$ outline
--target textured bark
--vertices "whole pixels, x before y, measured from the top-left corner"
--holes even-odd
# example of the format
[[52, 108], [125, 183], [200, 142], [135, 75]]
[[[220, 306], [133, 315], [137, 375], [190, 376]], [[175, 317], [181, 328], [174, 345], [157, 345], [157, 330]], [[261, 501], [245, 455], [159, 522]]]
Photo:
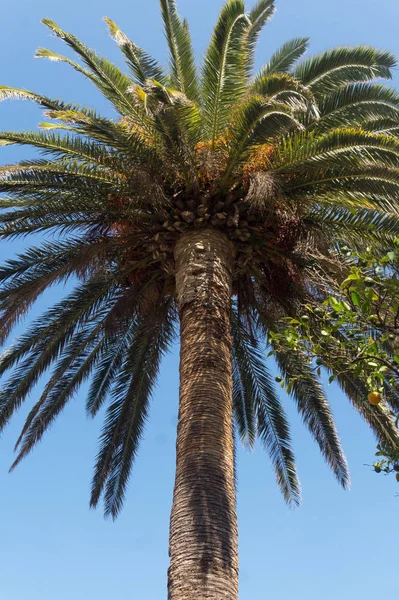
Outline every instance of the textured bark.
[[181, 331], [180, 372], [180, 401], [177, 446], [177, 465], [170, 533], [170, 565], [168, 583], [168, 600], [238, 600], [238, 543], [235, 488], [234, 445], [232, 425], [232, 392], [230, 315], [234, 246], [224, 234], [214, 229], [205, 229], [184, 234], [177, 243], [175, 251], [177, 300], [179, 308]]

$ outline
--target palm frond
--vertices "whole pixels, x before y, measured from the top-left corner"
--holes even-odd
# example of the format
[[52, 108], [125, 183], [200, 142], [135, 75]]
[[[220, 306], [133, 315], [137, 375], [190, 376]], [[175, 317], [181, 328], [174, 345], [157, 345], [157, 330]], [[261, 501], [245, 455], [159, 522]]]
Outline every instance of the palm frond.
[[0, 289], [0, 342], [4, 343], [14, 326], [24, 315], [42, 293], [56, 283], [67, 281], [72, 274], [80, 274], [89, 269], [91, 265], [98, 263], [101, 255], [104, 260], [108, 248], [100, 238], [89, 241], [73, 239], [53, 244], [45, 244], [40, 247], [32, 247], [16, 260], [8, 260], [0, 270], [0, 279], [2, 283]]
[[20, 284], [26, 282], [26, 275], [40, 276], [47, 273], [49, 269], [56, 269], [65, 264], [67, 264], [71, 272], [76, 268], [81, 266], [81, 259], [87, 257], [90, 246], [99, 242], [101, 238], [97, 238], [97, 240], [83, 240], [73, 237], [69, 239], [55, 242], [46, 242], [39, 246], [32, 246], [25, 252], [19, 255], [14, 259], [9, 259], [0, 266], [0, 279], [2, 286], [0, 294], [4, 291], [4, 282], [11, 279], [14, 286], [16, 281]]
[[340, 205], [338, 207], [330, 197], [330, 206], [327, 201], [321, 205], [312, 207], [307, 214], [305, 218], [312, 221], [317, 225], [334, 232], [337, 239], [345, 239], [347, 243], [352, 240], [358, 248], [359, 243], [369, 245], [370, 239], [385, 244], [392, 244], [394, 240], [399, 234], [399, 215], [390, 213], [386, 211], [382, 211], [362, 209], [351, 210]]
[[380, 78], [390, 79], [392, 75], [391, 70], [396, 64], [396, 59], [391, 52], [377, 50], [368, 46], [358, 46], [356, 47], [341, 47], [332, 49], [308, 59], [293, 70], [293, 76], [309, 87], [318, 98], [348, 83], [364, 82]]
[[126, 62], [137, 84], [143, 86], [148, 79], [153, 79], [161, 83], [166, 85], [166, 79], [162, 68], [155, 59], [131, 41], [121, 29], [110, 19], [105, 16], [104, 20], [107, 24], [111, 35], [125, 56]]
[[60, 157], [72, 156], [77, 157], [92, 163], [100, 164], [106, 167], [112, 167], [115, 163], [113, 163], [109, 151], [105, 151], [102, 145], [91, 141], [87, 141], [78, 136], [62, 135], [38, 131], [26, 132], [16, 132], [9, 131], [5, 132], [0, 132], [0, 146], [13, 144], [26, 145], [30, 145], [39, 149], [46, 153], [50, 153]]
[[91, 186], [98, 184], [101, 189], [117, 184], [122, 187], [124, 183], [122, 178], [117, 173], [108, 171], [98, 166], [94, 166], [86, 165], [82, 162], [68, 161], [47, 161], [38, 160], [18, 164], [13, 166], [9, 165], [0, 170], [0, 192], [9, 192], [13, 193], [21, 190], [54, 189], [60, 188], [74, 190]]
[[94, 417], [105, 402], [116, 377], [122, 366], [131, 340], [132, 331], [136, 325], [133, 319], [126, 332], [122, 334], [119, 332], [117, 336], [109, 336], [107, 342], [106, 351], [102, 357], [97, 369], [93, 377], [89, 391], [86, 404], [86, 409], [88, 414]]
[[128, 92], [131, 82], [129, 78], [125, 75], [114, 65], [104, 58], [99, 56], [93, 51], [87, 47], [73, 35], [63, 30], [54, 22], [49, 19], [43, 19], [42, 23], [48, 27], [54, 34], [62, 40], [77, 53], [92, 73], [91, 80], [109, 100], [121, 114], [127, 114], [132, 118], [133, 114], [140, 121], [144, 120], [144, 115], [140, 113], [138, 106], [134, 102], [132, 97]]
[[304, 422], [317, 443], [323, 456], [341, 485], [345, 488], [350, 487], [350, 477], [347, 462], [343, 452], [333, 416], [328, 402], [319, 383], [311, 369], [299, 354], [292, 352], [286, 353], [277, 351], [274, 356], [281, 372], [288, 381], [293, 380], [290, 394], [294, 399]]
[[240, 160], [245, 157], [245, 152], [253, 146], [270, 143], [278, 136], [288, 132], [293, 129], [300, 129], [301, 126], [294, 116], [290, 107], [282, 103], [276, 102], [270, 102], [261, 96], [252, 96], [247, 100], [241, 104], [234, 116], [234, 124], [230, 144], [230, 151], [226, 169], [226, 179], [230, 174]]
[[170, 55], [171, 77], [171, 86], [182, 92], [189, 99], [197, 102], [199, 99], [199, 89], [197, 73], [194, 55], [188, 25], [186, 21], [182, 22], [178, 13], [175, 0], [160, 0], [161, 8], [165, 31], [165, 35], [168, 43]]
[[242, 0], [228, 0], [223, 6], [213, 33], [212, 39], [205, 55], [202, 79], [202, 99], [204, 114], [204, 121], [207, 135], [213, 146], [227, 125], [231, 108], [243, 95], [245, 91], [247, 54], [244, 42], [245, 32], [249, 22], [245, 12], [245, 7]]
[[233, 369], [233, 408], [235, 420], [240, 439], [244, 444], [250, 448], [254, 447], [258, 435], [256, 405], [255, 407], [254, 398], [250, 395], [243, 379], [242, 374], [243, 365], [239, 359], [240, 355], [240, 344], [245, 344], [248, 342], [247, 335], [242, 331], [237, 313], [234, 311], [232, 315], [232, 332], [233, 344], [231, 356]]
[[266, 77], [278, 73], [288, 73], [298, 59], [299, 60], [308, 49], [309, 38], [295, 38], [287, 42], [273, 54], [269, 62], [263, 66], [255, 79], [255, 83], [260, 78]]
[[[88, 282], [76, 287], [65, 299], [52, 307], [37, 320], [31, 326], [8, 350], [3, 353], [0, 359], [0, 376], [9, 370], [32, 352], [31, 358], [33, 362], [43, 351], [43, 356], [40, 356], [39, 366], [49, 359], [53, 359], [68, 341], [76, 329], [85, 326], [96, 314], [100, 319], [102, 308], [109, 306], [116, 300], [121, 292], [116, 274], [111, 272], [107, 276], [103, 275], [91, 278]], [[7, 394], [2, 392], [1, 397], [7, 402]], [[24, 369], [21, 369], [20, 378], [24, 377]]]
[[248, 49], [248, 73], [250, 76], [254, 62], [256, 45], [260, 34], [263, 28], [273, 15], [276, 9], [275, 6], [275, 0], [258, 0], [254, 7], [253, 7], [249, 13], [249, 23], [246, 34], [246, 42]]
[[287, 173], [295, 171], [299, 173], [303, 170], [304, 174], [304, 182], [309, 176], [313, 177], [313, 170], [320, 174], [324, 173], [331, 175], [336, 168], [336, 175], [344, 175], [346, 170], [348, 175], [363, 165], [369, 166], [381, 164], [387, 167], [394, 167], [398, 165], [398, 155], [399, 145], [396, 139], [388, 135], [366, 132], [359, 128], [337, 128], [321, 136], [315, 136], [307, 131], [295, 133], [281, 141], [276, 147], [274, 162], [276, 171]]
[[239, 386], [238, 390], [241, 392], [242, 398], [236, 397], [236, 401], [244, 402], [247, 424], [247, 434], [251, 443], [254, 435], [252, 419], [256, 414], [257, 432], [269, 454], [275, 470], [277, 481], [287, 503], [299, 504], [301, 495], [300, 484], [297, 475], [294, 456], [290, 446], [291, 442], [288, 422], [286, 418], [284, 409], [273, 386], [270, 375], [264, 363], [256, 343], [251, 342], [245, 334], [245, 330], [240, 323], [238, 315], [234, 315], [232, 319], [233, 348], [235, 368]]
[[332, 198], [346, 207], [374, 210], [383, 210], [393, 213], [398, 213], [398, 208], [396, 200], [399, 187], [399, 174], [397, 169], [384, 167], [378, 165], [349, 170], [340, 174], [336, 172], [317, 172], [310, 169], [308, 176], [287, 185], [287, 190], [291, 193], [312, 195], [312, 201], [316, 203], [326, 202], [331, 203]]
[[66, 351], [59, 361], [55, 368], [52, 376], [48, 382], [42, 395], [30, 412], [27, 418], [16, 444], [16, 449], [20, 448], [18, 454], [11, 467], [11, 472], [30, 453], [65, 407], [68, 402], [74, 395], [81, 385], [90, 375], [96, 364], [105, 342], [104, 336], [95, 344], [96, 338], [93, 334], [88, 336], [84, 334], [77, 335], [69, 344]]
[[53, 62], [62, 62], [69, 65], [75, 70], [90, 80], [97, 85], [101, 85], [101, 83], [96, 76], [94, 76], [91, 72], [72, 60], [49, 49], [41, 47], [36, 50], [35, 54], [35, 58], [46, 58]]
[[34, 93], [27, 90], [0, 85], [0, 101], [9, 100], [19, 99], [24, 100], [30, 100], [34, 102], [47, 109], [58, 110], [60, 106], [59, 102], [51, 100], [45, 96]]
[[269, 101], [280, 102], [290, 107], [301, 124], [308, 125], [313, 122], [318, 122], [319, 118], [319, 109], [311, 92], [297, 80], [285, 73], [277, 73], [269, 75], [260, 76], [255, 79], [250, 89], [251, 93], [255, 95], [261, 95], [267, 97]]
[[[166, 101], [162, 109], [158, 111], [154, 118], [154, 125], [159, 136], [162, 141], [164, 152], [177, 171], [184, 177], [187, 188], [196, 188], [197, 180], [197, 171], [195, 167], [194, 150], [195, 143], [199, 141], [201, 133], [199, 128], [200, 122], [200, 117], [198, 109], [195, 105], [191, 103], [187, 104], [185, 97], [181, 98], [172, 98]], [[165, 88], [163, 91], [168, 95], [169, 91]]]
[[388, 118], [382, 118], [378, 117], [367, 120], [362, 123], [362, 128], [367, 131], [370, 131], [375, 133], [379, 133], [392, 135], [397, 138], [399, 133], [399, 128], [397, 120]]
[[318, 132], [324, 132], [335, 128], [348, 126], [353, 128], [357, 125], [363, 127], [366, 122], [383, 119], [390, 120], [390, 129], [397, 125], [399, 117], [399, 93], [385, 85], [364, 83], [351, 83], [325, 96], [319, 101], [318, 106], [320, 113], [320, 118], [315, 125]]
[[108, 409], [105, 423], [101, 437], [101, 443], [92, 484], [91, 506], [96, 506], [104, 490], [105, 514], [116, 518], [122, 506], [125, 492], [131, 469], [143, 431], [148, 412], [148, 405], [158, 372], [161, 358], [173, 336], [173, 323], [168, 317], [168, 311], [166, 307], [156, 315], [152, 314], [138, 323], [133, 335], [126, 361], [119, 375], [112, 393], [112, 402]]
[[251, 45], [256, 43], [259, 35], [265, 25], [270, 19], [276, 11], [275, 0], [258, 0], [254, 7], [253, 7], [249, 13], [249, 19], [250, 23], [247, 34], [248, 40]]
[[84, 135], [116, 149], [125, 155], [137, 158], [141, 157], [150, 162], [156, 160], [156, 138], [154, 134], [154, 129], [146, 117], [139, 115], [138, 119], [132, 117], [132, 121], [114, 123], [93, 113], [89, 114], [85, 111], [70, 108], [66, 110], [46, 111], [46, 117], [62, 122], [60, 123], [41, 123], [40, 127], [46, 129], [63, 129]]

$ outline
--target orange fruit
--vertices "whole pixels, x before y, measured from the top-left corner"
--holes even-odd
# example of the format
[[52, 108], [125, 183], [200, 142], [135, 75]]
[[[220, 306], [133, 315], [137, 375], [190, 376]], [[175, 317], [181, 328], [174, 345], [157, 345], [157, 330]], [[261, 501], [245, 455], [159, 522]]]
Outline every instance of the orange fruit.
[[382, 398], [380, 393], [375, 391], [368, 393], [368, 398], [369, 402], [373, 405], [378, 405], [381, 401]]

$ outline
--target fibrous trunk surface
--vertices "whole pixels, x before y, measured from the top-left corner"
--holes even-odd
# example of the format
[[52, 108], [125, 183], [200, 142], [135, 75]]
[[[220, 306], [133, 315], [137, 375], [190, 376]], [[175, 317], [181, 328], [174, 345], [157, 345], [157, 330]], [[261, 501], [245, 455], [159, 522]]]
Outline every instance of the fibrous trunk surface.
[[236, 510], [232, 413], [231, 335], [230, 326], [231, 293], [235, 247], [226, 235], [218, 230], [210, 228], [183, 234], [175, 247], [177, 300], [180, 314], [181, 336], [180, 375], [180, 401], [177, 446], [177, 465], [170, 533], [170, 563], [168, 589], [168, 600], [238, 600], [238, 540]]

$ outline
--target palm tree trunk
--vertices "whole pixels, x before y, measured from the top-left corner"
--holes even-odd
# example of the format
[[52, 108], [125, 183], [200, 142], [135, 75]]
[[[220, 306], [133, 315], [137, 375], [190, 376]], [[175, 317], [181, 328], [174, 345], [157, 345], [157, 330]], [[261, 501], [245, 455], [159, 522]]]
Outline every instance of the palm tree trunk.
[[177, 443], [177, 467], [171, 520], [169, 554], [170, 560], [168, 587], [168, 600], [238, 600], [238, 540], [236, 510], [234, 444], [232, 422], [232, 385], [230, 316], [234, 247], [228, 238], [220, 231], [207, 229], [184, 234], [177, 243], [175, 251], [177, 300], [179, 309], [181, 333], [180, 370], [180, 401]]

